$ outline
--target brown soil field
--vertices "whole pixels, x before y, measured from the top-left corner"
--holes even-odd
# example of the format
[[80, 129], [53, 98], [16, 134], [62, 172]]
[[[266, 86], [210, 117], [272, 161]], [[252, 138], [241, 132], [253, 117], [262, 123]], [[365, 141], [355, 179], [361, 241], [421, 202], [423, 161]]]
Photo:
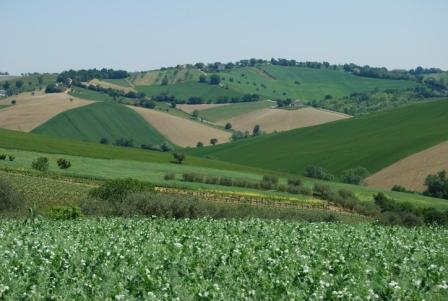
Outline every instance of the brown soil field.
[[230, 120], [225, 120], [232, 124], [232, 128], [243, 131], [251, 131], [256, 124], [260, 125], [262, 131], [268, 133], [276, 131], [285, 131], [293, 129], [311, 126], [347, 118], [351, 116], [336, 112], [311, 108], [304, 108], [302, 109], [294, 110], [272, 109], [263, 109], [251, 112], [231, 118]]
[[137, 91], [136, 90], [130, 87], [126, 87], [112, 83], [106, 81], [102, 81], [98, 79], [94, 79], [89, 82], [89, 84], [97, 85], [100, 86], [104, 88], [111, 88], [117, 90], [121, 90], [125, 92], [133, 91]]
[[206, 109], [228, 105], [227, 103], [223, 104], [198, 104], [194, 105], [188, 104], [180, 104], [175, 107], [187, 113], [191, 113], [195, 110], [201, 111]]
[[92, 103], [92, 101], [76, 98], [64, 93], [59, 93], [45, 94], [41, 92], [37, 92], [34, 96], [29, 93], [24, 93], [1, 100], [0, 104], [10, 104], [12, 99], [16, 100], [16, 105], [11, 106], [0, 110], [0, 128], [4, 128], [28, 132], [47, 121], [58, 114], [67, 110], [87, 105]]
[[204, 145], [208, 145], [211, 138], [217, 138], [219, 143], [221, 143], [229, 141], [231, 134], [228, 132], [205, 125], [198, 122], [155, 110], [142, 108], [133, 106], [128, 107], [139, 113], [145, 120], [176, 145], [186, 147], [188, 146], [195, 147], [198, 141], [202, 141]]
[[409, 189], [420, 192], [425, 191], [424, 181], [427, 175], [436, 173], [441, 170], [448, 170], [448, 141], [435, 146], [407, 157], [383, 169], [367, 178], [365, 182], [368, 186], [376, 188], [390, 189], [395, 185], [400, 185]]

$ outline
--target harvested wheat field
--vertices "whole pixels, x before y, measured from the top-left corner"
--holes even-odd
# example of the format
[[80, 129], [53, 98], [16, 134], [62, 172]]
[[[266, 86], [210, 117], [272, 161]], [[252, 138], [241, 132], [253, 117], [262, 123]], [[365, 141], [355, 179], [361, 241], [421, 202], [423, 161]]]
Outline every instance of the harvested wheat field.
[[284, 131], [326, 123], [342, 119], [348, 118], [351, 116], [340, 113], [331, 111], [312, 108], [304, 108], [302, 109], [294, 110], [272, 109], [264, 109], [258, 110], [234, 117], [228, 120], [222, 121], [222, 124], [229, 122], [232, 124], [233, 129], [244, 131], [251, 131], [255, 125], [260, 125], [263, 132]]
[[41, 92], [37, 92], [34, 96], [30, 93], [23, 93], [19, 95], [7, 98], [0, 101], [0, 104], [10, 104], [12, 100], [16, 100], [16, 105], [11, 106], [0, 110], [0, 128], [4, 128], [28, 132], [47, 121], [58, 114], [67, 110], [87, 105], [92, 103], [92, 101], [77, 98], [64, 93], [59, 93], [45, 94]]
[[126, 87], [116, 84], [105, 81], [102, 81], [98, 79], [94, 79], [90, 81], [89, 84], [96, 85], [107, 89], [108, 88], [124, 91], [125, 92], [134, 91], [136, 90], [130, 87]]
[[225, 142], [229, 141], [231, 134], [225, 131], [208, 126], [201, 123], [155, 110], [148, 109], [132, 106], [128, 106], [137, 112], [151, 125], [176, 145], [186, 147], [188, 146], [192, 147], [196, 146], [197, 142], [200, 141], [204, 143], [204, 145], [208, 145], [211, 138], [217, 138], [219, 143]]
[[421, 152], [411, 155], [383, 169], [367, 178], [365, 181], [368, 186], [376, 188], [390, 189], [395, 185], [400, 185], [412, 190], [421, 192], [425, 190], [424, 181], [427, 175], [436, 173], [441, 170], [448, 170], [448, 142], [444, 142]]
[[175, 107], [187, 113], [191, 113], [190, 114], [195, 110], [201, 111], [202, 110], [218, 107], [228, 105], [228, 103], [224, 103], [226, 104], [194, 104], [196, 105], [188, 104], [180, 104]]

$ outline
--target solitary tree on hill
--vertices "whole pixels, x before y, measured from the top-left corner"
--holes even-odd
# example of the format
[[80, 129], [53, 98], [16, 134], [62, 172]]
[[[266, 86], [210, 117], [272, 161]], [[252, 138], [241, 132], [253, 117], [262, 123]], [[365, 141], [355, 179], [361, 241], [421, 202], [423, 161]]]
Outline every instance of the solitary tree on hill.
[[218, 143], [218, 139], [217, 138], [213, 138], [211, 139], [210, 140], [210, 144], [215, 145]]

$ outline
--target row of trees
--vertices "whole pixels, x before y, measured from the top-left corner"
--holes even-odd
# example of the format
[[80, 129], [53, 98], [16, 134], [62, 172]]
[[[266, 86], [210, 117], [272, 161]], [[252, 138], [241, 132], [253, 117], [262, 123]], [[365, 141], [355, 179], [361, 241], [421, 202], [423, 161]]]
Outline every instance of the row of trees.
[[234, 96], [230, 97], [226, 96], [220, 96], [214, 99], [207, 99], [207, 100], [202, 97], [198, 96], [192, 96], [187, 99], [179, 99], [172, 95], [162, 94], [152, 97], [155, 101], [168, 102], [174, 104], [194, 104], [217, 103], [229, 103], [248, 102], [252, 102], [260, 100], [260, 94], [246, 94], [242, 96]]
[[79, 83], [82, 82], [86, 82], [91, 80], [95, 78], [102, 79], [120, 79], [125, 78], [129, 76], [128, 72], [124, 70], [120, 70], [108, 69], [105, 68], [101, 69], [91, 69], [71, 70], [65, 71], [59, 74], [57, 78], [57, 81], [64, 84], [69, 85], [71, 84], [71, 81]]
[[7, 96], [10, 96], [18, 94], [22, 92], [29, 91], [35, 91], [36, 89], [40, 90], [41, 89], [44, 82], [44, 78], [43, 75], [35, 75], [36, 77], [35, 79], [31, 78], [26, 78], [14, 80], [7, 81], [3, 81], [0, 86], [2, 88], [6, 91]]

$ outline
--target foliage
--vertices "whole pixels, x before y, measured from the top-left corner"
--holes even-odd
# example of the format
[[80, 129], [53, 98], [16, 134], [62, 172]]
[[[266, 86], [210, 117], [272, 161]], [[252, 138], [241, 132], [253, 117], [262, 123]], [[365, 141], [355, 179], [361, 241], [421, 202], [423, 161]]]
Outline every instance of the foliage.
[[49, 161], [47, 157], [40, 157], [36, 159], [32, 162], [32, 168], [39, 171], [44, 172], [48, 171], [49, 165]]
[[354, 168], [342, 171], [340, 178], [342, 182], [350, 184], [361, 185], [364, 179], [370, 175], [369, 171], [365, 168], [363, 167], [358, 167]]
[[49, 208], [47, 215], [50, 218], [58, 220], [69, 220], [81, 218], [83, 215], [80, 208], [75, 206], [56, 206]]
[[309, 166], [305, 169], [304, 176], [306, 176], [312, 178], [328, 181], [332, 181], [336, 178], [325, 169], [321, 167], [315, 166]]
[[1, 178], [0, 179], [0, 213], [16, 211], [22, 208], [23, 206], [23, 202], [22, 197], [12, 185], [7, 181]]
[[164, 180], [175, 180], [175, 173], [171, 172], [169, 172], [164, 175]]
[[121, 70], [106, 69], [104, 68], [100, 70], [96, 69], [92, 69], [84, 70], [85, 69], [74, 71], [76, 70], [71, 70], [65, 71], [59, 74], [56, 81], [63, 83], [67, 83], [69, 78], [75, 83], [87, 82], [95, 78], [100, 79], [118, 79], [125, 78], [129, 75], [127, 71]]
[[424, 192], [425, 195], [438, 198], [447, 199], [448, 201], [448, 182], [447, 171], [443, 170], [436, 173], [438, 174], [432, 175], [428, 175], [424, 183], [427, 188]]
[[60, 85], [59, 85], [52, 83], [47, 86], [45, 90], [45, 93], [60, 93], [65, 91], [67, 89], [64, 86]]
[[[2, 298], [7, 300], [32, 299], [88, 299], [135, 300], [139, 299], [158, 300], [192, 300], [197, 299], [220, 300], [279, 300], [283, 299], [306, 300], [312, 296], [318, 300], [365, 300], [370, 299], [399, 300], [445, 300], [448, 296], [446, 279], [447, 245], [448, 230], [436, 227], [411, 229], [373, 225], [346, 225], [335, 223], [293, 223], [276, 220], [266, 221], [256, 219], [240, 220], [182, 219], [141, 219], [101, 218], [78, 221], [57, 221], [41, 220], [37, 226], [13, 220], [1, 220], [2, 238], [0, 245], [2, 260], [1, 286]], [[40, 274], [39, 282], [30, 278], [29, 274]]]
[[61, 158], [57, 160], [57, 164], [60, 169], [67, 169], [71, 167], [71, 162], [68, 160]]
[[147, 188], [144, 183], [134, 179], [127, 178], [125, 179], [121, 179], [109, 180], [105, 182], [98, 187], [92, 189], [89, 193], [89, 197], [95, 198], [113, 203], [123, 200], [128, 194], [138, 192], [142, 192]]
[[186, 155], [184, 153], [174, 152], [173, 155], [175, 162], [175, 163], [180, 164], [182, 164], [185, 159], [186, 159]]

